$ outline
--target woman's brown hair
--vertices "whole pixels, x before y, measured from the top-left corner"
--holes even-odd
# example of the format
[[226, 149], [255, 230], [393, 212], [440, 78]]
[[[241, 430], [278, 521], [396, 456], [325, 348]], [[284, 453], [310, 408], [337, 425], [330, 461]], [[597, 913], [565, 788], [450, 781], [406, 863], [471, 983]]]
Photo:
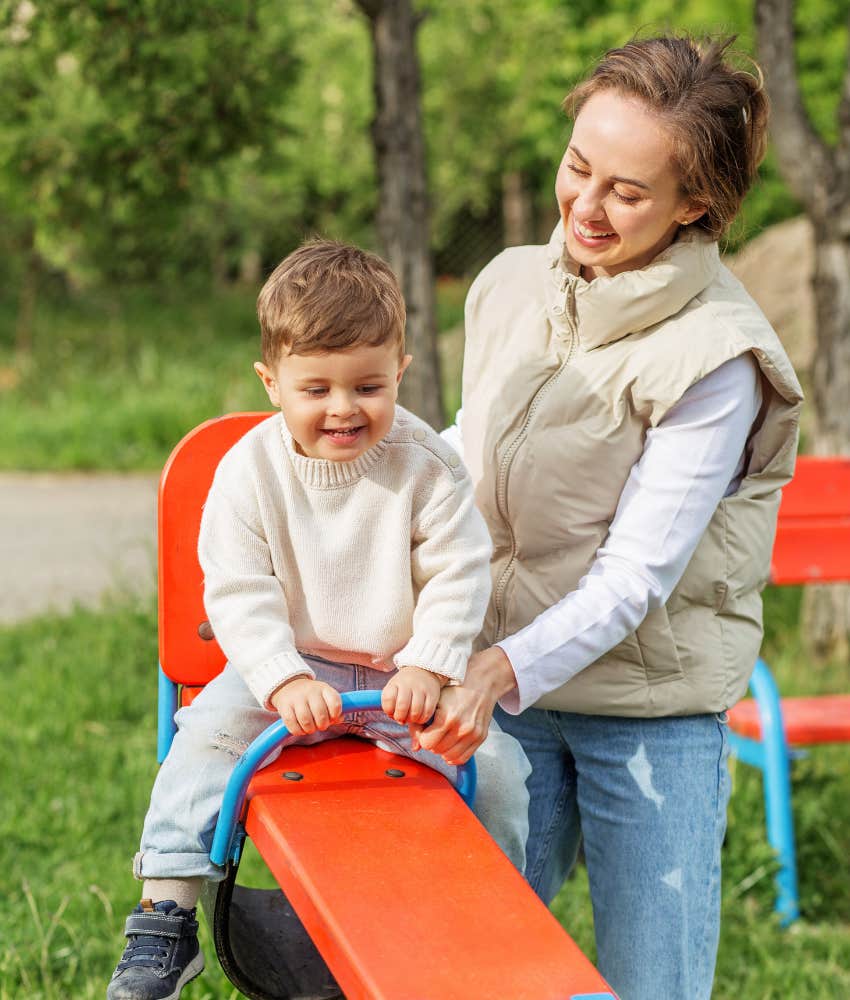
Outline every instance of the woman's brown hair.
[[673, 159], [684, 195], [705, 207], [705, 214], [693, 224], [718, 239], [734, 219], [744, 197], [753, 182], [766, 149], [766, 129], [769, 107], [760, 67], [750, 60], [750, 69], [734, 67], [727, 57], [734, 38], [697, 40], [687, 36], [668, 36], [634, 40], [606, 53], [589, 77], [570, 92], [563, 105], [574, 118], [592, 95], [606, 89], [640, 100], [660, 119], [670, 137]]

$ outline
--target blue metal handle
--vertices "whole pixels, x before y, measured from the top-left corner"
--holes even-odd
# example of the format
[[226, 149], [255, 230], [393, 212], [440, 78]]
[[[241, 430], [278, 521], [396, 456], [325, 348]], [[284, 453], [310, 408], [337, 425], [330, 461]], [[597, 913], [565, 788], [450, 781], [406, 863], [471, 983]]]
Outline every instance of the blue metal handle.
[[[255, 739], [239, 759], [226, 786], [210, 853], [210, 861], [219, 866], [224, 866], [235, 854], [233, 849], [236, 830], [243, 808], [248, 786], [251, 779], [264, 763], [266, 759], [290, 734], [283, 721], [279, 720], [272, 724]], [[342, 713], [347, 714], [358, 711], [381, 710], [381, 690], [361, 690], [342, 694]], [[456, 789], [470, 809], [474, 800], [476, 785], [476, 769], [474, 759], [470, 759], [467, 763], [458, 767]]]

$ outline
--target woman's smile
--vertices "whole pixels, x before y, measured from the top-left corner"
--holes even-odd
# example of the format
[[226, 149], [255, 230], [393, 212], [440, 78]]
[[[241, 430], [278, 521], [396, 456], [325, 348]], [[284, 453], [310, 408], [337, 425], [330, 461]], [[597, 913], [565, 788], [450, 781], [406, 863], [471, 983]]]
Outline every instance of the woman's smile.
[[580, 243], [590, 246], [594, 246], [601, 242], [610, 240], [617, 235], [612, 231], [605, 231], [595, 230], [586, 225], [581, 223], [573, 216], [573, 225], [575, 234]]
[[582, 273], [589, 280], [601, 275], [613, 276], [623, 271], [644, 267], [673, 241], [680, 227], [702, 213], [685, 198], [671, 158], [671, 139], [658, 118], [642, 101], [605, 89], [589, 98], [579, 113], [556, 180], [556, 194], [564, 226], [567, 252], [583, 269]]

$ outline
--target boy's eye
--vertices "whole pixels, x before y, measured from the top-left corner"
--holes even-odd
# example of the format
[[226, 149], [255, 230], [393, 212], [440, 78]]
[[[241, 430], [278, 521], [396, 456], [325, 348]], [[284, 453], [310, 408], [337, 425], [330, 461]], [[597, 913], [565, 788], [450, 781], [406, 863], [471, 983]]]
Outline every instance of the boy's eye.
[[311, 397], [320, 397], [327, 393], [327, 389], [324, 387], [309, 387], [304, 390], [307, 395]]
[[373, 394], [379, 390], [381, 386], [375, 385], [364, 385], [359, 387], [359, 392], [366, 395]]

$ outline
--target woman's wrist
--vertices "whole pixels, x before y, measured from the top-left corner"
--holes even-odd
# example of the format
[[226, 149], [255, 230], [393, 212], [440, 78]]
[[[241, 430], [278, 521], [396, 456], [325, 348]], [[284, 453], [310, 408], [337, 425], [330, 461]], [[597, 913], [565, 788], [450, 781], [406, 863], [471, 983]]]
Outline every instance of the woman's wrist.
[[504, 650], [498, 646], [492, 646], [473, 655], [469, 661], [464, 686], [487, 692], [494, 703], [517, 687], [517, 681], [510, 661]]

